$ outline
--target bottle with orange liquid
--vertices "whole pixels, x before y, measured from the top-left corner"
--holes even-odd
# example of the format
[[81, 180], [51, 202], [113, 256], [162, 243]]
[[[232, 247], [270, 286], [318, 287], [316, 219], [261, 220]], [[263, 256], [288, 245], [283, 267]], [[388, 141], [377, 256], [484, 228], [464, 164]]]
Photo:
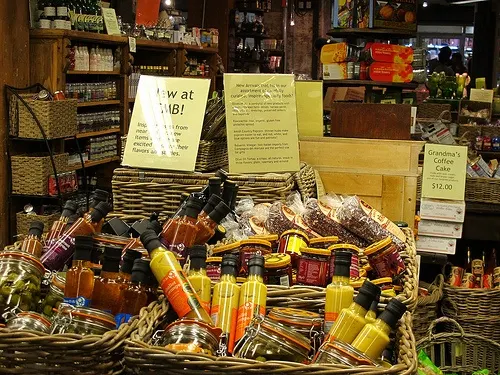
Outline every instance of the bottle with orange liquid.
[[76, 213], [78, 206], [75, 201], [67, 200], [64, 206], [63, 210], [59, 219], [54, 222], [50, 230], [47, 235], [45, 242], [45, 247], [47, 248], [56, 240], [63, 234], [67, 224], [70, 217]]
[[90, 307], [94, 286], [94, 273], [91, 268], [91, 257], [93, 246], [93, 238], [90, 236], [77, 236], [75, 239], [75, 253], [73, 257], [72, 266], [66, 273], [66, 281], [64, 289], [64, 302], [77, 307]]
[[44, 225], [41, 221], [33, 221], [30, 226], [29, 232], [27, 237], [23, 241], [21, 247], [21, 251], [28, 253], [38, 258], [40, 258], [42, 254], [43, 247], [41, 239], [43, 233]]
[[120, 278], [119, 269], [122, 249], [117, 246], [107, 245], [104, 250], [104, 258], [100, 278], [95, 281], [94, 289], [92, 297], [91, 307], [112, 313], [114, 316], [117, 312], [120, 305], [120, 296], [123, 286], [124, 280]]
[[220, 202], [206, 217], [200, 217], [200, 214], [196, 223], [197, 230], [195, 244], [204, 244], [215, 234], [215, 230], [217, 226], [227, 215], [230, 211], [230, 208], [224, 202]]

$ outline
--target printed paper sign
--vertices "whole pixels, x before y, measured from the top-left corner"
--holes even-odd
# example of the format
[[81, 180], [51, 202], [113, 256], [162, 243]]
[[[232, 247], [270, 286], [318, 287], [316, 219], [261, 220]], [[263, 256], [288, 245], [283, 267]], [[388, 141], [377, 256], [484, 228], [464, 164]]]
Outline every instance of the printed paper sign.
[[431, 198], [463, 201], [465, 192], [467, 156], [467, 147], [461, 146], [454, 146], [434, 144], [426, 144], [424, 150], [424, 164], [422, 184], [422, 198]]
[[493, 90], [481, 89], [471, 89], [470, 98], [471, 101], [485, 102], [492, 103], [494, 95], [494, 91]]
[[185, 171], [194, 171], [210, 83], [210, 79], [198, 79], [163, 77], [158, 77], [143, 75], [140, 79], [125, 150], [123, 164], [135, 167]]
[[282, 74], [277, 75], [267, 74], [224, 74], [224, 81], [229, 162], [229, 169], [231, 173], [250, 173], [291, 172], [299, 170], [299, 158], [295, 92], [294, 76]]
[[101, 8], [104, 21], [106, 28], [107, 34], [110, 35], [121, 35], [120, 29], [119, 28], [115, 11], [115, 9], [111, 8], [103, 8], [105, 7]]

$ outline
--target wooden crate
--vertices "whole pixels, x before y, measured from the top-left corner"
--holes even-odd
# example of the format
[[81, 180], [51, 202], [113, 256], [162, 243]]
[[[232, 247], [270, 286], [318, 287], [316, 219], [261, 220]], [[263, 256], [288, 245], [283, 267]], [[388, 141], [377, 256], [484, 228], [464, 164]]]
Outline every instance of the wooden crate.
[[326, 192], [332, 192], [339, 194], [357, 195], [393, 221], [405, 221], [411, 226], [414, 220], [417, 188], [418, 164], [418, 156], [425, 142], [415, 141], [402, 141], [323, 137], [301, 137], [300, 142], [300, 158], [319, 172]]

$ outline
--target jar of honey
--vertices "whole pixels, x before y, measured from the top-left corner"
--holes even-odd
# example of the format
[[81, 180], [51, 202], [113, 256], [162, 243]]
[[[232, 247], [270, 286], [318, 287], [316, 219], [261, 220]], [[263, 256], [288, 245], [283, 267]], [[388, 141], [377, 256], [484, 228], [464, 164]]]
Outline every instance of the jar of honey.
[[351, 253], [351, 257], [350, 276], [351, 279], [356, 279], [360, 277], [359, 264], [359, 254], [360, 250], [357, 246], [350, 244], [336, 244], [329, 247], [328, 249], [331, 253], [330, 268], [329, 278], [331, 278], [333, 275], [335, 267], [334, 260], [335, 262], [335, 252], [340, 251], [346, 251]]
[[367, 257], [370, 264], [377, 277], [382, 278], [388, 277], [392, 278], [396, 277], [405, 271], [406, 267], [396, 246], [392, 241], [390, 237], [388, 237], [371, 245], [365, 249], [364, 253]]
[[297, 284], [324, 287], [328, 284], [329, 278], [329, 268], [331, 251], [327, 250], [311, 248], [301, 248], [301, 254], [297, 259]]
[[293, 285], [293, 281], [291, 259], [290, 255], [281, 253], [273, 253], [265, 255], [265, 271], [264, 280], [265, 284], [270, 285], [278, 285], [285, 286], [289, 287]]

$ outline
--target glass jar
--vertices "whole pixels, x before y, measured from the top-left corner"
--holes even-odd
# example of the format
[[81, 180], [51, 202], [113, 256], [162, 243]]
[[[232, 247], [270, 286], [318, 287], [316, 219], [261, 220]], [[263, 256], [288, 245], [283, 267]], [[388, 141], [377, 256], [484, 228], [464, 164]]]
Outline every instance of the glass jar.
[[211, 281], [216, 283], [220, 281], [221, 273], [221, 267], [222, 257], [210, 257], [206, 259], [206, 269], [207, 275], [211, 280]]
[[167, 350], [184, 351], [195, 353], [211, 355], [215, 356], [219, 347], [219, 342], [222, 331], [220, 328], [213, 327], [203, 322], [192, 319], [180, 319], [168, 325], [159, 340], [158, 345], [164, 346]]
[[267, 241], [271, 243], [272, 252], [277, 252], [279, 240], [279, 236], [276, 234], [271, 234], [267, 235], [255, 235], [250, 237], [250, 239], [258, 239]]
[[65, 278], [58, 274], [56, 274], [52, 277], [52, 281], [50, 286], [49, 291], [46, 296], [42, 303], [42, 314], [50, 318], [54, 315], [54, 309], [58, 309], [60, 304], [63, 302], [64, 296]]
[[0, 252], [0, 315], [15, 308], [25, 311], [32, 310], [36, 310], [40, 297], [41, 281], [45, 271], [41, 262], [28, 254], [14, 251]]
[[325, 237], [311, 238], [309, 242], [309, 247], [314, 248], [325, 249], [325, 250], [329, 248], [329, 247], [338, 243], [339, 239], [337, 236], [327, 236], [329, 237]]
[[392, 241], [390, 237], [384, 239], [371, 245], [365, 249], [364, 254], [368, 259], [368, 261], [378, 278], [390, 277], [396, 277], [405, 271], [406, 267], [396, 246]]
[[309, 363], [309, 354], [311, 347], [309, 340], [300, 334], [284, 325], [267, 318], [263, 318], [259, 317], [254, 319], [247, 328], [246, 333], [236, 346], [233, 355], [238, 358], [252, 359], [263, 362], [268, 360], [279, 361], [297, 362], [305, 364]]
[[215, 256], [222, 256], [226, 254], [230, 254], [239, 255], [240, 242], [238, 241], [233, 243], [215, 247], [212, 251], [212, 255]]
[[395, 297], [396, 295], [392, 279], [388, 277], [384, 278], [381, 278], [370, 281], [381, 288], [381, 294], [387, 297]]
[[292, 270], [291, 259], [290, 255], [281, 253], [273, 253], [265, 255], [265, 271], [264, 280], [265, 284], [270, 285], [279, 285], [289, 287], [293, 285], [293, 279]]
[[301, 253], [301, 249], [309, 247], [309, 238], [306, 233], [299, 230], [289, 230], [282, 233], [280, 238], [278, 248], [278, 253], [287, 253], [291, 255], [293, 264], [296, 264], [297, 258]]
[[6, 327], [12, 330], [31, 330], [46, 333], [50, 332], [51, 323], [45, 318], [41, 315], [37, 313], [33, 312], [21, 312], [9, 319], [7, 319]]
[[350, 345], [339, 341], [333, 341], [331, 342], [327, 342], [321, 346], [313, 360], [313, 363], [318, 364], [337, 364], [346, 365], [350, 367], [355, 367], [364, 365], [371, 366], [375, 366], [379, 367], [379, 365], [371, 360], [371, 359]]
[[366, 279], [365, 277], [354, 280], [350, 280], [350, 285], [356, 290], [358, 290], [362, 285]]
[[327, 286], [329, 279], [329, 268], [331, 251], [327, 250], [311, 248], [301, 248], [301, 254], [298, 258], [297, 265], [297, 284], [323, 287]]
[[336, 244], [329, 247], [328, 249], [331, 253], [330, 267], [329, 278], [333, 277], [335, 266], [334, 262], [335, 260], [335, 252], [340, 251], [346, 251], [351, 253], [351, 257], [350, 276], [351, 279], [356, 279], [360, 277], [359, 264], [359, 254], [360, 250], [357, 246], [349, 244]]
[[240, 266], [239, 277], [248, 277], [248, 262], [251, 257], [256, 254], [263, 255], [269, 254], [272, 252], [271, 247], [271, 243], [268, 241], [256, 239], [249, 239], [240, 241], [240, 249], [239, 253], [240, 261]]
[[54, 319], [52, 327], [52, 334], [69, 333], [73, 333], [83, 335], [101, 335], [116, 328], [116, 324], [113, 315], [100, 310], [84, 307], [77, 307], [62, 303], [60, 306]]

